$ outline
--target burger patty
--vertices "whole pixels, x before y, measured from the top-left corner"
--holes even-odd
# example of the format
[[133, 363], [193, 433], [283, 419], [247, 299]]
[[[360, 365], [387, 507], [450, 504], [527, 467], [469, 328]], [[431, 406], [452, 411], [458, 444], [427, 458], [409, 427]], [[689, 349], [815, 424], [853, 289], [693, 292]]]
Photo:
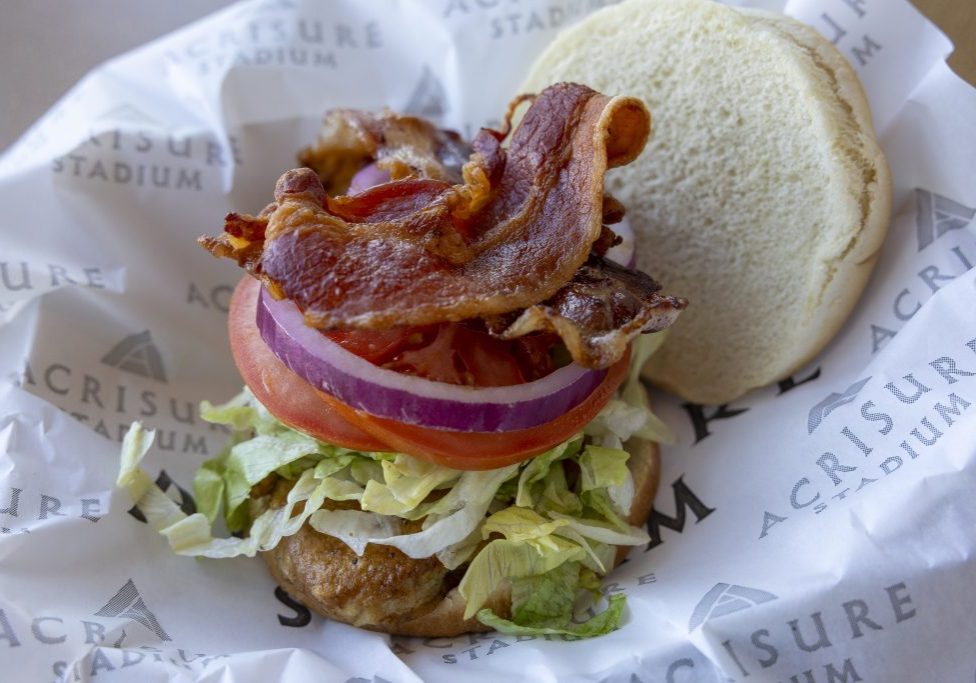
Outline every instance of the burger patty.
[[[410, 558], [395, 547], [375, 544], [368, 544], [360, 557], [340, 540], [316, 531], [307, 523], [295, 534], [284, 538], [271, 550], [262, 553], [272, 575], [283, 589], [308, 608], [326, 617], [365, 628], [401, 635], [428, 637], [450, 636], [470, 632], [492, 630], [474, 617], [464, 620], [465, 604], [457, 589], [467, 565], [448, 571], [436, 557], [418, 559]], [[627, 522], [641, 526], [646, 521], [657, 485], [659, 470], [658, 448], [655, 444], [634, 438], [625, 445], [632, 458], [629, 463], [635, 481], [635, 496]], [[251, 489], [252, 502], [260, 497], [265, 505], [282, 508], [293, 482], [272, 475]], [[503, 619], [511, 619], [511, 596], [509, 583], [503, 582], [489, 597], [484, 606]], [[326, 500], [323, 509], [359, 509], [356, 501], [338, 502]], [[400, 520], [400, 533], [412, 533], [421, 530], [422, 521]], [[622, 562], [630, 547], [619, 547], [614, 564]]]
[[[358, 626], [368, 627], [410, 620], [431, 611], [460, 580], [460, 575], [450, 571], [435, 557], [419, 559], [411, 558], [395, 547], [373, 544], [367, 546], [362, 556], [358, 556], [343, 542], [329, 535], [317, 532], [307, 522], [296, 534], [283, 538], [275, 548], [262, 554], [272, 573], [281, 586], [300, 601], [327, 616]], [[279, 479], [271, 495], [271, 506], [281, 507], [293, 483], [284, 479]], [[339, 502], [327, 500], [322, 509], [346, 509], [359, 508], [355, 501]], [[401, 520], [400, 533], [409, 533], [421, 530], [421, 522]]]

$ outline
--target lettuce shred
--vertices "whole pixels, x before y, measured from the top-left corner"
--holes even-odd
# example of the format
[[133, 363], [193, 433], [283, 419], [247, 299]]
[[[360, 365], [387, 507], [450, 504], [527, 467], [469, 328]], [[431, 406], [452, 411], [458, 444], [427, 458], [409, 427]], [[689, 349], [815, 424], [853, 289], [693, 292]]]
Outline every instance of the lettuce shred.
[[[633, 436], [667, 442], [674, 439], [669, 429], [650, 412], [637, 371], [660, 342], [661, 334], [642, 336], [635, 347], [632, 369], [617, 395], [580, 434], [523, 463], [488, 471], [456, 471], [401, 454], [350, 450], [312, 438], [279, 422], [247, 389], [223, 405], [201, 404], [202, 419], [229, 427], [232, 437], [222, 453], [201, 465], [192, 484], [198, 512], [188, 516], [158, 487], [140, 466], [155, 435], [135, 422], [124, 439], [118, 485], [126, 488], [153, 528], [162, 533], [177, 554], [215, 558], [252, 555], [274, 547], [283, 537], [297, 532], [306, 521], [316, 530], [339, 538], [360, 556], [369, 543], [394, 546], [412, 558], [436, 556], [450, 569], [468, 564], [459, 589], [467, 604], [465, 619], [475, 615], [482, 623], [508, 634], [568, 634], [583, 637], [602, 635], [619, 627], [625, 606], [623, 595], [611, 596], [605, 609], [580, 622], [574, 617], [589, 606], [579, 596], [600, 600], [599, 577], [611, 569], [616, 546], [648, 543], [647, 533], [624, 522], [635, 490], [622, 444]], [[272, 475], [293, 482], [283, 506], [275, 508], [251, 499], [252, 489]], [[512, 592], [512, 620], [505, 620], [483, 606], [492, 592], [507, 580]], [[358, 501], [360, 510], [327, 510], [321, 508], [326, 499]], [[213, 528], [221, 519], [229, 532], [248, 531], [245, 538], [214, 536]], [[400, 520], [423, 520], [420, 531], [400, 533]], [[573, 462], [571, 482], [564, 463]]]

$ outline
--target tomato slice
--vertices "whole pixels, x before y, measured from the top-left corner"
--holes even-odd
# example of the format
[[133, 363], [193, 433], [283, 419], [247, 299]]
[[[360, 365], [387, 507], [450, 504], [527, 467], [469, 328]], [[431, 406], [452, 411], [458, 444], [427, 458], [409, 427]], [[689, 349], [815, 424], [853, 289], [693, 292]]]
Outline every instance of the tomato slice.
[[327, 337], [334, 341], [348, 351], [377, 365], [382, 365], [403, 351], [407, 346], [413, 333], [410, 328], [394, 328], [386, 330], [344, 330], [325, 333]]
[[356, 411], [332, 396], [319, 391], [284, 365], [265, 344], [256, 325], [255, 314], [261, 284], [256, 280], [246, 275], [236, 288], [230, 305], [229, 328], [232, 354], [246, 384], [262, 404], [282, 422], [315, 437], [337, 445], [360, 450], [402, 452], [443, 466], [464, 470], [488, 470], [516, 463], [543, 452], [574, 435], [602, 409], [626, 375], [630, 353], [609, 369], [603, 381], [583, 402], [553, 421], [530, 429], [501, 432], [464, 432], [433, 429], [399, 422]]
[[460, 385], [487, 387], [516, 385], [544, 376], [555, 369], [548, 352], [559, 339], [552, 334], [539, 334], [510, 341], [504, 341], [462, 323], [442, 323], [410, 328], [395, 328], [384, 330], [343, 330], [324, 333], [327, 337], [352, 353], [387, 369], [436, 381]]
[[228, 321], [231, 352], [245, 383], [260, 402], [278, 419], [285, 424], [317, 438], [351, 449], [373, 451], [389, 451], [390, 447], [347, 421], [338, 413], [320, 399], [318, 393], [311, 385], [284, 365], [265, 344], [256, 325], [256, 307], [261, 287], [260, 282], [246, 275], [237, 286], [231, 300]]
[[602, 383], [581, 403], [563, 415], [545, 424], [528, 429], [503, 432], [462, 432], [427, 428], [378, 417], [352, 408], [325, 392], [317, 392], [321, 399], [350, 423], [390, 445], [393, 449], [442, 466], [465, 470], [489, 470], [520, 462], [541, 453], [571, 437], [596, 416], [609, 400], [627, 374], [629, 353], [610, 368]]
[[419, 330], [417, 335], [424, 337], [422, 342], [404, 350], [388, 362], [384, 363], [383, 367], [396, 371], [446, 383], [482, 387], [505, 386], [520, 384], [526, 381], [517, 358], [509, 352], [509, 343], [492, 337], [488, 334], [457, 323], [446, 323]]

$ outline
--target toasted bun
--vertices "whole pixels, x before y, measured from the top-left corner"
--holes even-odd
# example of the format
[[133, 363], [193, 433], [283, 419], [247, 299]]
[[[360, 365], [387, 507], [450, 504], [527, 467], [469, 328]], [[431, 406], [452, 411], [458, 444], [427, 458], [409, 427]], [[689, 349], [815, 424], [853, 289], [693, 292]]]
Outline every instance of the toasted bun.
[[[465, 602], [456, 589], [460, 576], [445, 569], [436, 558], [413, 560], [394, 547], [369, 545], [361, 558], [340, 541], [315, 531], [307, 524], [298, 533], [285, 538], [273, 549], [263, 554], [271, 573], [282, 588], [301, 603], [323, 616], [369, 629], [405, 636], [448, 637], [468, 632], [492, 630], [473, 618], [464, 620]], [[659, 478], [659, 455], [657, 445], [640, 439], [632, 439], [624, 446], [631, 455], [629, 462], [635, 483], [635, 494], [628, 521], [635, 526], [643, 525], [650, 511]], [[510, 617], [510, 595], [506, 584], [490, 596], [486, 606], [505, 618]], [[618, 565], [630, 548], [620, 548], [616, 557]], [[288, 492], [286, 486], [276, 494], [282, 497]]]
[[888, 167], [874, 136], [869, 108], [855, 73], [839, 52], [816, 32], [789, 18], [758, 11], [736, 10], [708, 0], [631, 0], [599, 12], [559, 35], [533, 66], [522, 91], [535, 93], [554, 81], [579, 81], [602, 92], [640, 97], [652, 112], [656, 130], [639, 160], [612, 173], [608, 187], [625, 205], [638, 237], [638, 266], [662, 282], [667, 292], [688, 298], [690, 303], [644, 371], [655, 382], [695, 403], [724, 404], [751, 389], [788, 376], [812, 358], [833, 337], [854, 306], [873, 267], [889, 221], [891, 194]]

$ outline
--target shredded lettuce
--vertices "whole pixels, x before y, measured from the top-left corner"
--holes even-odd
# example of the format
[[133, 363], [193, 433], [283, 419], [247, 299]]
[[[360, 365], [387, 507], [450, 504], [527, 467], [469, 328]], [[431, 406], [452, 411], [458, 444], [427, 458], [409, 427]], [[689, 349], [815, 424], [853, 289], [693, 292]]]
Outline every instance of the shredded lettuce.
[[231, 427], [234, 432], [245, 432], [252, 429], [258, 434], [273, 434], [288, 429], [277, 420], [261, 403], [255, 400], [251, 392], [246, 387], [242, 392], [227, 402], [216, 406], [207, 401], [202, 401], [200, 405], [200, 412], [201, 418], [214, 424], [220, 424]]
[[609, 448], [604, 446], [588, 445], [579, 459], [581, 474], [581, 491], [586, 492], [605, 489], [616, 514], [625, 517], [632, 506], [635, 491], [633, 477], [627, 465], [628, 456], [627, 452], [616, 448]]
[[519, 606], [512, 609], [512, 620], [506, 620], [495, 615], [489, 608], [478, 612], [478, 620], [501, 632], [513, 635], [561, 634], [587, 637], [605, 634], [619, 627], [623, 615], [624, 595], [615, 595], [610, 598], [607, 609], [581, 622], [573, 622], [574, 607], [578, 604], [579, 591], [584, 591], [596, 598], [600, 597], [600, 585], [598, 575], [574, 562], [567, 562], [545, 574], [512, 581], [512, 603]]
[[619, 628], [622, 621], [626, 601], [624, 594], [616, 594], [609, 597], [607, 608], [586, 621], [578, 624], [570, 622], [564, 627], [536, 626], [519, 622], [517, 616], [515, 621], [503, 619], [487, 608], [480, 611], [477, 616], [479, 621], [501, 633], [512, 635], [569, 635], [584, 638], [594, 637], [607, 634]]
[[473, 558], [458, 587], [459, 592], [466, 601], [465, 619], [475, 615], [502, 581], [544, 574], [566, 562], [581, 560], [585, 552], [578, 544], [550, 535], [542, 538], [517, 541], [506, 539], [496, 539], [490, 542]]
[[585, 538], [610, 545], [642, 545], [648, 543], [650, 539], [646, 532], [635, 527], [627, 527], [624, 531], [615, 525], [596, 519], [584, 519], [562, 515], [552, 511], [550, 515], [554, 520], [564, 522], [566, 527], [578, 533]]
[[584, 567], [600, 574], [606, 574], [613, 565], [616, 553], [616, 548], [599, 542], [588, 539], [574, 529], [567, 526], [559, 528], [558, 535], [566, 539], [573, 541], [579, 545], [588, 555], [581, 560]]
[[517, 542], [522, 542], [549, 537], [557, 528], [568, 525], [565, 520], [547, 520], [537, 513], [530, 509], [513, 506], [492, 514], [482, 525], [482, 537], [487, 540], [492, 533], [503, 534], [507, 539]]
[[606, 489], [596, 489], [583, 492], [580, 495], [586, 509], [591, 510], [608, 521], [618, 529], [623, 531], [629, 528], [629, 526], [615, 505], [609, 493]]
[[405, 455], [400, 454], [392, 461], [382, 461], [383, 480], [372, 479], [365, 484], [365, 492], [360, 502], [362, 509], [389, 515], [402, 516], [417, 508], [429, 495], [433, 490], [457, 481], [460, 475], [459, 471], [443, 467]]
[[[118, 485], [126, 488], [153, 528], [159, 531], [178, 554], [208, 557], [252, 556], [270, 548], [305, 525], [340, 539], [360, 556], [369, 544], [394, 546], [413, 558], [436, 556], [449, 570], [468, 565], [458, 589], [467, 602], [466, 615], [505, 633], [599, 635], [619, 627], [624, 607], [622, 596], [613, 596], [605, 610], [581, 623], [572, 619], [580, 594], [599, 595], [599, 577], [612, 567], [616, 546], [646, 544], [647, 534], [624, 521], [634, 498], [634, 483], [622, 444], [635, 435], [664, 442], [673, 437], [668, 429], [650, 412], [639, 378], [639, 368], [662, 339], [662, 334], [643, 335], [635, 345], [632, 368], [619, 393], [580, 434], [523, 463], [489, 471], [458, 471], [398, 453], [354, 451], [318, 440], [280, 423], [247, 389], [223, 405], [201, 404], [201, 417], [230, 430], [230, 443], [219, 455], [201, 464], [193, 485], [198, 512], [187, 516], [140, 467], [155, 435], [135, 422], [124, 440]], [[503, 619], [484, 607], [491, 593], [506, 581], [512, 590], [512, 620]], [[266, 499], [253, 499], [268, 492], [268, 487], [254, 488], [272, 476], [291, 482], [283, 505], [273, 509]], [[247, 531], [247, 538], [214, 536], [213, 526], [221, 517], [230, 532]], [[323, 510], [324, 501], [358, 501], [360, 510]], [[420, 530], [402, 534], [403, 521], [421, 521]]]
[[648, 358], [662, 345], [668, 334], [668, 329], [656, 333], [641, 335], [634, 342], [634, 353], [627, 378], [622, 385], [620, 391], [620, 396], [628, 405], [641, 407], [647, 417], [644, 426], [633, 435], [644, 439], [665, 444], [672, 444], [676, 442], [676, 437], [670, 427], [655, 414], [651, 411], [648, 398], [640, 383], [640, 373]]
[[615, 485], [620, 485], [625, 481], [629, 473], [627, 465], [628, 453], [622, 450], [590, 445], [585, 448], [579, 460], [582, 491], [588, 491], [599, 488], [605, 488]]
[[630, 369], [618, 392], [618, 397], [610, 400], [601, 412], [584, 429], [584, 433], [592, 438], [598, 445], [620, 449], [623, 443], [634, 436], [661, 443], [670, 444], [675, 442], [674, 432], [650, 410], [649, 402], [640, 382], [640, 371], [647, 360], [662, 344], [667, 334], [667, 330], [657, 333], [641, 335], [634, 341]]
[[211, 524], [215, 521], [220, 512], [222, 502], [225, 494], [226, 486], [223, 476], [223, 469], [222, 464], [225, 454], [221, 454], [221, 456], [204, 462], [202, 466], [198, 469], [193, 481], [193, 494], [197, 506], [197, 510], [204, 514]]
[[224, 495], [225, 515], [229, 531], [240, 531], [247, 527], [246, 509], [242, 509], [248, 498], [252, 487], [277, 469], [316, 452], [317, 444], [314, 439], [294, 431], [289, 431], [275, 436], [259, 434], [253, 438], [234, 445], [223, 463]]
[[[550, 511], [548, 519], [531, 509], [513, 506], [490, 515], [481, 527], [485, 539], [493, 535], [505, 537], [493, 540], [475, 556], [459, 586], [459, 591], [466, 601], [465, 619], [478, 613], [490, 595], [504, 579], [512, 584], [512, 610], [515, 622], [528, 626], [566, 629], [572, 615], [572, 605], [581, 589], [581, 565], [585, 563], [603, 573], [612, 564], [613, 545], [634, 545], [646, 543], [649, 537], [642, 531], [633, 527], [627, 534], [597, 520], [583, 520]], [[528, 581], [535, 588], [523, 590], [522, 579]], [[545, 622], [538, 621], [541, 614], [549, 615]]]
[[559, 445], [529, 460], [523, 468], [518, 480], [518, 485], [515, 504], [524, 507], [533, 507], [535, 497], [533, 493], [533, 485], [544, 480], [551, 470], [560, 468], [554, 468], [552, 464], [577, 454], [582, 444], [582, 438], [576, 438]]
[[[306, 470], [291, 489], [283, 507], [266, 510], [253, 521], [247, 538], [213, 538], [210, 520], [201, 511], [187, 516], [176, 503], [165, 494], [139, 465], [152, 443], [156, 432], [146, 430], [137, 421], [130, 428], [122, 443], [122, 465], [117, 483], [126, 489], [151, 526], [164, 536], [176, 554], [217, 558], [241, 555], [254, 556], [257, 552], [272, 549], [283, 537], [296, 533], [312, 513], [324, 503], [325, 495], [319, 481], [314, 478], [314, 470]], [[294, 515], [299, 504], [303, 504], [302, 511]]]
[[469, 561], [476, 553], [480, 548], [483, 542], [480, 528], [476, 528], [469, 536], [456, 543], [441, 550], [436, 555], [440, 562], [449, 570], [454, 570]]
[[360, 557], [369, 543], [382, 543], [392, 537], [400, 535], [400, 522], [394, 517], [357, 510], [317, 510], [310, 518], [310, 524], [316, 531], [333, 536], [347, 544]]
[[496, 470], [463, 472], [453, 488], [430, 508], [424, 522], [422, 531], [413, 533], [373, 535], [370, 530], [382, 527], [376, 517], [387, 517], [378, 513], [355, 510], [318, 510], [311, 515], [310, 524], [316, 530], [339, 538], [358, 554], [362, 554], [368, 543], [395, 546], [410, 558], [423, 558], [430, 557], [468, 538], [482, 523], [497, 489], [503, 481], [515, 475], [519, 466], [513, 465]]
[[548, 473], [542, 481], [534, 502], [533, 508], [542, 512], [556, 511], [571, 515], [577, 515], [582, 513], [583, 505], [580, 498], [570, 487], [563, 467], [551, 467]]

